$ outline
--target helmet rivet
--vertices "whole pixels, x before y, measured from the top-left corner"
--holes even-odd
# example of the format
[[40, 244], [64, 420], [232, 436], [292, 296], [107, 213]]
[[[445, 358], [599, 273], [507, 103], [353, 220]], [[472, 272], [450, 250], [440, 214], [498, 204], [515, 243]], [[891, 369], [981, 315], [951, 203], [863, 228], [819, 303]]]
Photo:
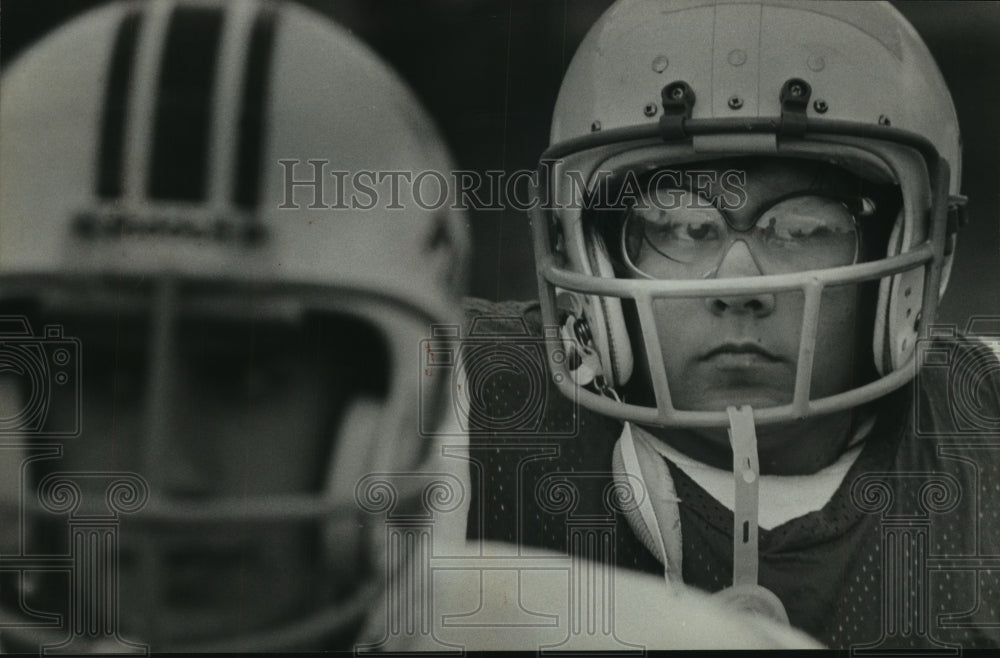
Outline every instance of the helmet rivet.
[[657, 73], [663, 73], [669, 65], [669, 61], [667, 57], [663, 55], [659, 55], [653, 59], [652, 64], [652, 70]]
[[822, 99], [816, 99], [813, 106], [816, 112], [821, 113], [825, 113], [828, 109], [828, 105], [826, 101]]
[[891, 122], [888, 116], [884, 115], [880, 115], [878, 121], [879, 124], [885, 126], [890, 126]]
[[600, 120], [596, 120], [592, 123], [591, 127], [591, 131], [594, 132], [600, 131], [602, 127]]
[[728, 106], [732, 109], [737, 110], [743, 107], [743, 99], [738, 95], [732, 95], [728, 100]]
[[798, 84], [793, 84], [789, 89], [790, 94], [795, 97], [802, 96], [803, 92], [803, 87]]
[[743, 65], [746, 62], [747, 58], [746, 52], [740, 49], [734, 49], [728, 53], [727, 60], [731, 66], [736, 67]]
[[657, 112], [657, 104], [650, 102], [645, 105], [643, 111], [646, 117], [650, 117], [655, 116]]
[[825, 58], [821, 55], [816, 54], [814, 55], [810, 55], [807, 59], [807, 65], [810, 70], [816, 72], [822, 71], [825, 67]]
[[685, 93], [683, 86], [679, 85], [675, 85], [670, 91], [670, 97], [675, 100], [679, 100], [684, 97]]

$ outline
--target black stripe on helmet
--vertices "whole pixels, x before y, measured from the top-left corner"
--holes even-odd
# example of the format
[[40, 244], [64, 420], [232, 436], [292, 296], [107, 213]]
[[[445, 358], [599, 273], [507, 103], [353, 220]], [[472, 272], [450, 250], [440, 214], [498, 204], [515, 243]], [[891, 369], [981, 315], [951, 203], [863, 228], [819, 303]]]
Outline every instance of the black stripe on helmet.
[[222, 9], [194, 7], [178, 7], [171, 17], [165, 41], [157, 90], [153, 144], [147, 189], [150, 197], [159, 200], [201, 201], [205, 199], [207, 190], [208, 153], [211, 122], [210, 118], [223, 18]]
[[131, 85], [141, 24], [141, 14], [136, 10], [125, 15], [118, 27], [110, 61], [99, 135], [96, 191], [98, 196], [105, 199], [121, 197], [124, 182], [123, 169], [125, 137], [125, 127], [128, 111], [129, 92]]
[[235, 203], [245, 209], [254, 209], [259, 202], [264, 133], [264, 116], [273, 49], [277, 14], [272, 8], [266, 7], [257, 15], [252, 29], [245, 69], [242, 105], [239, 123], [238, 146], [233, 194]]

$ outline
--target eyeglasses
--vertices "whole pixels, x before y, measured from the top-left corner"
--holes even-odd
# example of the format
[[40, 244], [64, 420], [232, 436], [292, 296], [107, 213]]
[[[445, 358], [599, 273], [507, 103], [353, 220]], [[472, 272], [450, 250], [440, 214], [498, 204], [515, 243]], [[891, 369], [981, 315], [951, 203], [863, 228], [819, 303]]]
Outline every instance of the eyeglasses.
[[726, 212], [701, 195], [687, 190], [670, 190], [670, 203], [664, 204], [661, 195], [642, 195], [627, 212], [621, 231], [621, 250], [627, 264], [638, 276], [654, 279], [706, 278], [717, 271], [733, 242], [742, 241], [748, 247], [763, 274], [796, 272], [855, 264], [859, 254], [858, 214], [869, 214], [868, 199], [861, 199], [859, 210], [853, 210], [841, 199], [805, 193], [780, 199], [761, 212], [747, 229], [740, 230], [733, 227]]

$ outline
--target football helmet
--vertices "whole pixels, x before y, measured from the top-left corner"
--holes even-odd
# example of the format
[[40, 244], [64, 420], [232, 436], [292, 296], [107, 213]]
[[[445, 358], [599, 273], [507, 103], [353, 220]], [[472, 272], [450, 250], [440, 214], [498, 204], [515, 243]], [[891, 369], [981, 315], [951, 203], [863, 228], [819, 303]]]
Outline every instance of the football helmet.
[[[553, 362], [558, 386], [583, 405], [605, 415], [656, 426], [725, 427], [731, 424], [726, 410], [689, 410], [674, 407], [662, 357], [654, 305], [659, 300], [720, 295], [770, 294], [793, 291], [804, 296], [794, 393], [788, 403], [753, 408], [756, 424], [786, 422], [862, 405], [903, 385], [914, 376], [914, 347], [921, 328], [933, 323], [937, 303], [946, 286], [965, 200], [961, 193], [961, 144], [957, 117], [947, 86], [929, 51], [913, 27], [888, 3], [769, 0], [621, 0], [608, 9], [586, 36], [566, 71], [555, 107], [548, 150], [542, 155], [532, 223], [545, 324], [559, 325], [577, 357]], [[750, 156], [830, 163], [872, 184], [894, 188], [902, 198], [901, 209], [893, 215], [884, 253], [846, 265], [744, 278], [638, 279], [616, 267], [623, 244], [601, 230], [594, 207], [602, 205], [602, 186], [633, 173], [639, 177], [672, 167]], [[875, 373], [849, 390], [818, 398], [809, 394], [823, 291], [867, 282], [878, 290], [871, 339]], [[617, 392], [634, 376], [638, 339], [644, 343], [655, 405], [623, 402]], [[625, 304], [634, 304], [634, 324], [622, 310]]]
[[[351, 647], [364, 618], [385, 589], [385, 527], [356, 503], [358, 481], [367, 474], [422, 472], [436, 453], [416, 428], [441, 428], [453, 418], [445, 385], [418, 387], [422, 343], [433, 323], [456, 324], [470, 244], [464, 218], [449, 202], [430, 209], [390, 181], [354, 178], [350, 172], [451, 172], [451, 160], [429, 117], [395, 73], [345, 29], [293, 3], [158, 0], [150, 3], [115, 2], [86, 14], [47, 36], [3, 69], [0, 109], [0, 309], [17, 324], [4, 335], [0, 372], [5, 460], [16, 454], [18, 484], [4, 486], [4, 553], [16, 566], [2, 572], [3, 644], [9, 650], [54, 646], [67, 636], [58, 614], [74, 629], [72, 650], [253, 650]], [[112, 508], [121, 512], [117, 549], [102, 555], [103, 569], [114, 560], [120, 574], [96, 611], [66, 608], [67, 572], [49, 573], [44, 558], [68, 552], [66, 524], [106, 517]], [[396, 505], [418, 504], [424, 490], [398, 480]], [[127, 484], [103, 488], [118, 473]]]

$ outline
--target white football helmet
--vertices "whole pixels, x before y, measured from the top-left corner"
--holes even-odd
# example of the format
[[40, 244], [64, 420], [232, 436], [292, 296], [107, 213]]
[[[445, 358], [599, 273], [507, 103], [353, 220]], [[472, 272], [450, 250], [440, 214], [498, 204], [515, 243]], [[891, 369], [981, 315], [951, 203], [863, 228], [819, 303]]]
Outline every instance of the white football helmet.
[[[295, 4], [160, 0], [114, 3], [86, 14], [41, 40], [4, 68], [0, 109], [0, 313], [15, 321], [0, 339], [3, 459], [18, 458], [4, 488], [3, 554], [18, 568], [1, 572], [4, 649], [57, 645], [72, 625], [73, 650], [211, 650], [326, 649], [352, 646], [365, 615], [383, 591], [384, 527], [356, 503], [356, 486], [364, 475], [425, 470], [433, 452], [417, 428], [438, 428], [454, 417], [444, 380], [419, 387], [422, 342], [433, 323], [457, 324], [469, 248], [465, 218], [449, 204], [417, 207], [405, 187], [390, 199], [389, 181], [357, 180], [335, 172], [448, 172], [453, 169], [440, 137], [413, 94], [366, 46], [329, 20]], [[49, 573], [39, 557], [65, 554], [69, 525], [110, 512], [121, 512], [118, 552], [105, 548], [121, 574], [99, 611], [68, 608], [66, 571]], [[398, 485], [398, 505], [418, 504], [422, 489]], [[118, 473], [130, 483], [124, 489], [102, 489]]]
[[[961, 144], [955, 108], [938, 67], [914, 28], [888, 3], [773, 0], [621, 0], [608, 9], [582, 42], [565, 75], [554, 112], [549, 149], [542, 156], [533, 227], [545, 324], [560, 324], [577, 351], [578, 358], [556, 363], [558, 385], [582, 404], [602, 414], [659, 426], [728, 426], [728, 412], [675, 409], [659, 351], [655, 301], [669, 298], [799, 291], [805, 297], [794, 396], [790, 403], [752, 409], [757, 424], [789, 421], [861, 405], [905, 384], [912, 378], [914, 346], [922, 328], [933, 323], [937, 303], [946, 286], [965, 199], [960, 194]], [[841, 267], [741, 279], [621, 280], [614, 261], [622, 245], [610, 243], [588, 209], [602, 183], [630, 172], [642, 174], [677, 165], [742, 156], [763, 156], [828, 162], [873, 183], [897, 187], [903, 200], [882, 258]], [[812, 362], [823, 290], [863, 281], [878, 287], [872, 342], [877, 376], [853, 389], [821, 398], [810, 397]], [[638, 335], [646, 345], [655, 406], [623, 403], [614, 392], [632, 379]], [[639, 328], [630, 335], [621, 300], [633, 300]]]

